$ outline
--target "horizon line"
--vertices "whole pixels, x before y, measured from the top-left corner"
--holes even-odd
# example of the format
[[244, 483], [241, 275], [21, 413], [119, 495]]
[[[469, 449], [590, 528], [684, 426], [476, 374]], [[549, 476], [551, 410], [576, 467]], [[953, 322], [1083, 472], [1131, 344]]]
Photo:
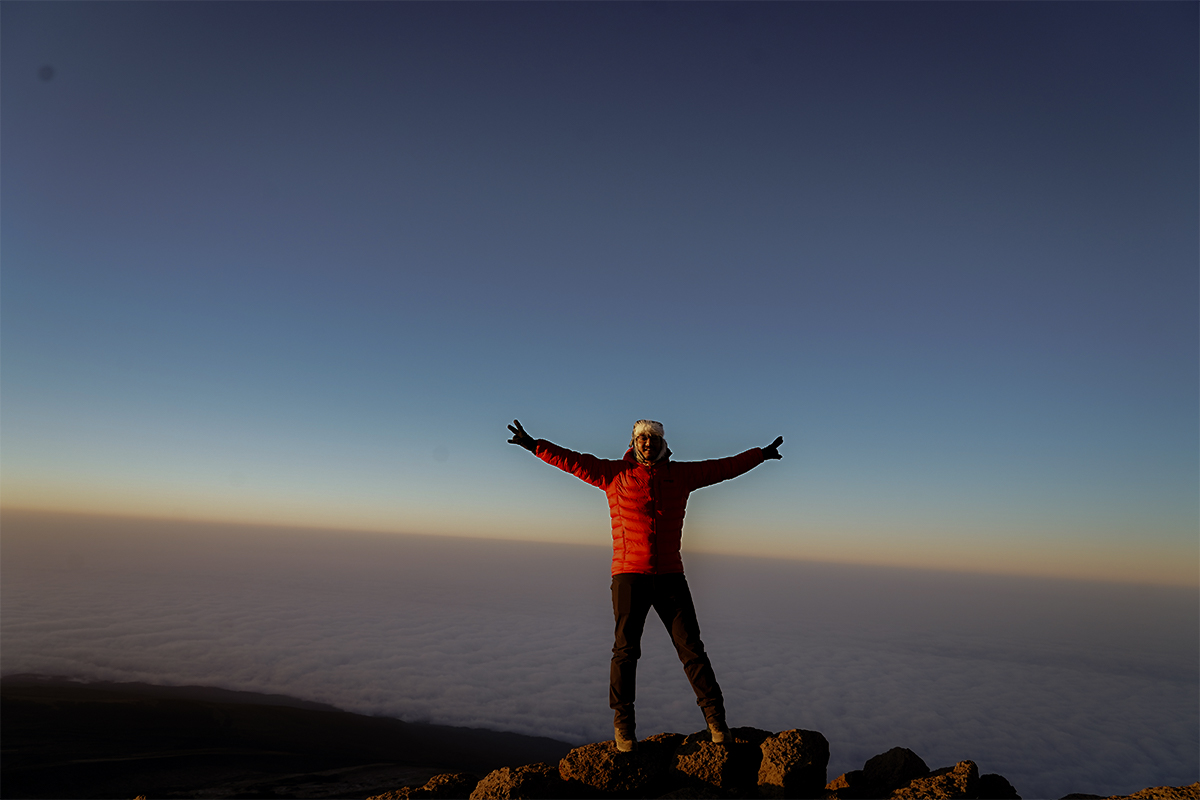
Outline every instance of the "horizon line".
[[[420, 537], [430, 539], [451, 539], [540, 544], [609, 550], [608, 543], [577, 542], [551, 538], [500, 536], [453, 532], [433, 533], [378, 527], [347, 527], [211, 517], [180, 516], [176, 517], [128, 512], [68, 510], [39, 507], [6, 505], [0, 502], [0, 514], [21, 514], [180, 524], [254, 528], [278, 532], [297, 531], [312, 533]], [[1200, 562], [1195, 582], [1153, 581], [1143, 579], [1052, 574], [1010, 569], [985, 570], [864, 560], [808, 557], [741, 552], [730, 549], [703, 547], [685, 549], [685, 554], [712, 555], [758, 560], [783, 561], [805, 564], [890, 570], [914, 573], [924, 572], [952, 575], [967, 575], [1076, 583], [1182, 589], [1200, 591]]]

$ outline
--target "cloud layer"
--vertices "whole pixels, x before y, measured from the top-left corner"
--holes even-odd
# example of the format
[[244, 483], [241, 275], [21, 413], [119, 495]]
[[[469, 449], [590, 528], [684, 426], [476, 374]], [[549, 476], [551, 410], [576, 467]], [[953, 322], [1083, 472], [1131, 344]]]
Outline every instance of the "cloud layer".
[[[579, 743], [611, 736], [606, 684], [611, 632], [607, 554], [603, 548], [17, 514], [4, 512], [2, 673], [25, 672], [277, 692], [365, 713], [550, 736]], [[1071, 791], [1111, 793], [1196, 781], [1198, 774], [1198, 622], [1195, 590], [1041, 581], [692, 555], [686, 557], [704, 637], [727, 697], [731, 723], [776, 730], [798, 727], [820, 730], [831, 740], [831, 777], [894, 745], [911, 747], [935, 767], [972, 757], [984, 772], [1001, 772], [1027, 797], [1057, 797]], [[696, 730], [704, 723], [665, 634], [652, 619], [647, 628], [639, 677], [639, 731]]]

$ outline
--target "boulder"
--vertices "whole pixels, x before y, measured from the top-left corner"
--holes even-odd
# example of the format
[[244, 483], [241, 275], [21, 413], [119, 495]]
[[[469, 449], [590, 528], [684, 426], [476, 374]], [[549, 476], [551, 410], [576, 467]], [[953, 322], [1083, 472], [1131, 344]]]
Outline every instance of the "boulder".
[[905, 786], [915, 779], [930, 776], [930, 770], [926, 763], [914, 752], [908, 748], [894, 747], [884, 753], [874, 756], [865, 763], [862, 771], [865, 788], [875, 794], [863, 795], [874, 797], [888, 797], [892, 792]]
[[495, 770], [480, 780], [469, 796], [471, 800], [542, 800], [548, 798], [561, 798], [567, 795], [566, 787], [555, 766], [547, 763], [539, 763], [515, 768], [506, 767]]
[[925, 762], [911, 750], [899, 746], [868, 759], [862, 769], [848, 772], [826, 785], [827, 795], [840, 800], [866, 800], [872, 798], [888, 798], [895, 790], [907, 786], [913, 779], [927, 777], [931, 773]]
[[1010, 782], [1001, 775], [993, 773], [980, 775], [976, 797], [980, 800], [1021, 800], [1020, 796]]
[[[861, 770], [854, 770], [844, 774], [826, 784], [824, 797], [828, 800], [871, 800], [875, 798], [901, 797], [924, 798], [963, 796], [979, 800], [1020, 800], [1020, 796], [1004, 776], [992, 773], [979, 776], [977, 780], [971, 779], [970, 762], [961, 762], [956, 767], [946, 768], [931, 773], [923, 760], [912, 751], [904, 748], [897, 747], [869, 759]], [[967, 794], [954, 794], [953, 781], [963, 784], [959, 789]], [[934, 778], [921, 784], [916, 781]], [[1084, 800], [1082, 796], [1071, 800]]]
[[617, 797], [655, 797], [668, 789], [668, 777], [674, 751], [684, 739], [683, 735], [663, 732], [640, 741], [631, 753], [618, 752], [613, 741], [598, 742], [573, 749], [558, 763], [559, 777], [581, 793]]
[[674, 780], [686, 786], [710, 788], [722, 793], [730, 793], [745, 797], [755, 794], [757, 775], [762, 756], [760, 745], [771, 734], [752, 728], [733, 728], [724, 744], [713, 744], [710, 732], [706, 730], [688, 736], [675, 751], [672, 763], [671, 774]]
[[955, 766], [936, 770], [927, 777], [917, 778], [909, 782], [905, 787], [898, 789], [891, 794], [892, 800], [950, 800], [960, 798], [977, 798], [979, 778], [976, 764], [971, 761], [960, 761]]
[[[409, 798], [418, 797], [422, 795], [415, 795], [412, 793], [421, 791], [421, 787], [404, 787], [400, 789], [387, 791], [380, 794], [369, 796], [366, 800], [409, 800]], [[146, 800], [146, 795], [137, 795], [133, 800]]]
[[405, 787], [368, 798], [368, 800], [453, 800], [468, 797], [478, 782], [478, 776], [470, 773], [448, 773], [434, 776], [422, 787]]
[[795, 729], [764, 737], [758, 746], [761, 754], [756, 779], [759, 791], [764, 797], [779, 798], [814, 798], [823, 796], [826, 782], [826, 772], [829, 756], [829, 743], [820, 732]]

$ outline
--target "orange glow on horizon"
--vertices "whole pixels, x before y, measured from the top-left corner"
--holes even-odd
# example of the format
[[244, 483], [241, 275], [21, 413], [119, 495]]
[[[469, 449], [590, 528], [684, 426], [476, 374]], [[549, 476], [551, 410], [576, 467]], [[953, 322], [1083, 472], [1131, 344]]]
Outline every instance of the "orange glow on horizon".
[[[1125, 540], [1098, 541], [1066, 538], [1011, 536], [1005, 539], [956, 536], [950, 531], [921, 534], [901, 531], [841, 530], [832, 532], [798, 531], [784, 538], [775, 532], [753, 538], [744, 534], [713, 536], [710, 527], [685, 540], [683, 551], [745, 557], [954, 572], [1200, 588], [1200, 548], [1176, 548]], [[49, 506], [3, 504], [0, 513], [87, 516], [171, 522], [243, 525], [275, 529], [286, 528], [333, 532], [423, 535], [599, 546], [607, 546], [607, 525], [548, 518], [539, 525], [494, 514], [489, 518], [458, 515], [452, 520], [436, 520], [426, 515], [361, 516], [353, 519], [329, 510], [319, 514], [302, 508], [289, 514], [272, 514], [262, 507], [250, 513], [164, 513], [164, 508], [132, 509], [111, 505], [107, 508], [88, 507], [79, 502]]]

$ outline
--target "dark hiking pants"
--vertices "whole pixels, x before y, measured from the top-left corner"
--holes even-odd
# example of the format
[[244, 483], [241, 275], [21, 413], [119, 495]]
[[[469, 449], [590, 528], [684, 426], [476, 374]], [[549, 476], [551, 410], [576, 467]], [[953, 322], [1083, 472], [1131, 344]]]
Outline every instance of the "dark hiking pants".
[[614, 722], [617, 727], [627, 729], [633, 727], [637, 659], [641, 656], [640, 642], [648, 612], [653, 607], [671, 635], [674, 646], [706, 718], [724, 723], [723, 697], [708, 656], [704, 650], [690, 590], [683, 574], [647, 574], [625, 573], [612, 576], [612, 594], [615, 622], [615, 641], [610, 669], [610, 706], [614, 711]]

